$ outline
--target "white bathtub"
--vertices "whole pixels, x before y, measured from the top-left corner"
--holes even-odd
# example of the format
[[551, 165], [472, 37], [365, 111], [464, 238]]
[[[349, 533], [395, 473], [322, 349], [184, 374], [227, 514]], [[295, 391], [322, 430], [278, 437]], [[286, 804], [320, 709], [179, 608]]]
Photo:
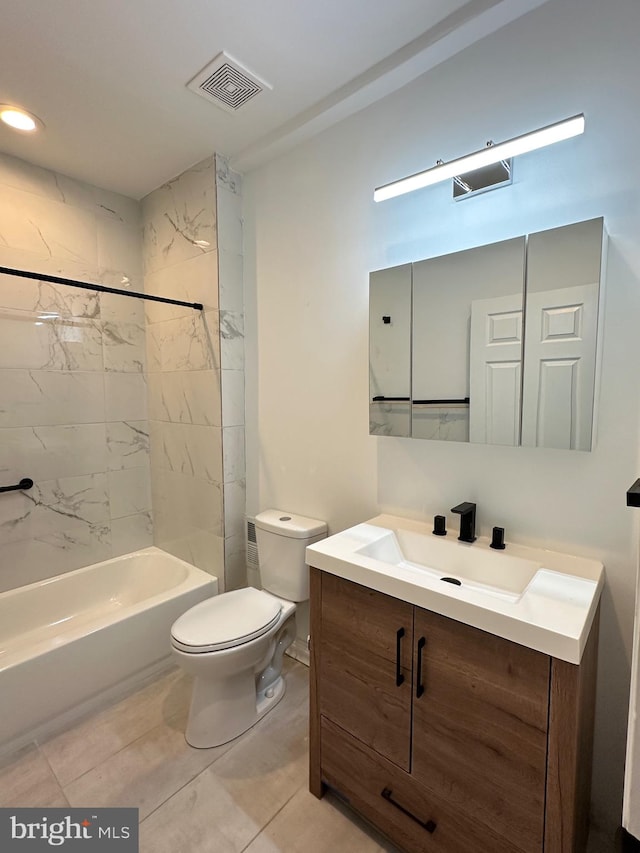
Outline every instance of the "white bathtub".
[[165, 665], [170, 655], [170, 628], [174, 620], [194, 604], [217, 593], [218, 587], [216, 578], [157, 548], [149, 548], [106, 561], [0, 594], [0, 753], [59, 726], [113, 694], [134, 684]]

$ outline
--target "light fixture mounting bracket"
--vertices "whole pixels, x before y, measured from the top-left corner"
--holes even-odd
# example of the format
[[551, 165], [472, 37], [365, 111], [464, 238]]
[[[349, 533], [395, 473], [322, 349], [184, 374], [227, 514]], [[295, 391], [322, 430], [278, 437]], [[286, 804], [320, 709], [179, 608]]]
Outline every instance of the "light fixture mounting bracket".
[[513, 162], [511, 157], [472, 171], [452, 177], [452, 189], [454, 201], [461, 200], [485, 192], [512, 184], [513, 180]]

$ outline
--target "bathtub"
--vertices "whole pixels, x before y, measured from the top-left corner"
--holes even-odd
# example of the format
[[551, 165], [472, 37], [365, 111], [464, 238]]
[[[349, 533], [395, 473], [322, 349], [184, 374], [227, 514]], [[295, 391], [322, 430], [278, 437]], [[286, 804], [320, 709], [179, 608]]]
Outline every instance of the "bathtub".
[[167, 665], [170, 654], [170, 628], [174, 620], [194, 604], [217, 593], [218, 587], [216, 578], [155, 547], [150, 547], [121, 557], [115, 558], [0, 594], [0, 752], [4, 752], [55, 729], [108, 699], [124, 692]]

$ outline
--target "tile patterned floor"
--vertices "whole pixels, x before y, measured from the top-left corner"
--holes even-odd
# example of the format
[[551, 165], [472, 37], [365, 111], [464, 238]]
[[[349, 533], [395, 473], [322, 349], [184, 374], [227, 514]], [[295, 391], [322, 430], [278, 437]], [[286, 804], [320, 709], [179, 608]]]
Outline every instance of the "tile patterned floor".
[[[41, 743], [34, 743], [0, 761], [0, 806], [134, 806], [140, 809], [140, 853], [356, 853], [397, 853], [396, 849], [329, 794], [320, 801], [307, 792], [307, 757], [308, 671], [302, 664], [286, 659], [287, 693], [277, 708], [252, 729], [230, 744], [207, 750], [189, 748], [183, 736], [191, 688], [190, 678], [175, 669], [119, 702], [76, 723], [73, 727]], [[592, 835], [588, 853], [613, 853], [614, 848], [604, 838]]]
[[392, 853], [396, 850], [370, 828], [353, 817], [341, 803], [329, 795], [320, 802], [307, 792], [307, 759], [308, 669], [289, 658], [286, 664], [287, 693], [276, 709], [253, 728], [230, 744], [207, 750], [192, 749], [183, 739], [191, 687], [191, 679], [175, 669], [114, 705], [88, 717], [67, 730], [41, 743], [34, 743], [0, 761], [0, 806], [135, 806], [140, 810], [140, 852], [147, 853], [314, 853], [349, 851], [368, 853]]

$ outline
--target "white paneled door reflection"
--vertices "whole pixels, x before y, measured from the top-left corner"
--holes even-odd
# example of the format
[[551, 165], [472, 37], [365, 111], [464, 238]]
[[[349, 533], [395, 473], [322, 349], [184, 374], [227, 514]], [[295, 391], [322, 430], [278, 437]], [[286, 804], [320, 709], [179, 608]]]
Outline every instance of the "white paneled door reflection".
[[598, 309], [598, 283], [527, 294], [526, 343], [523, 394], [522, 445], [583, 450], [591, 449], [593, 401], [595, 381], [596, 346]]
[[473, 442], [516, 446], [519, 442], [523, 319], [522, 314], [522, 293], [473, 301], [471, 307], [470, 360], [470, 407], [469, 440]]

